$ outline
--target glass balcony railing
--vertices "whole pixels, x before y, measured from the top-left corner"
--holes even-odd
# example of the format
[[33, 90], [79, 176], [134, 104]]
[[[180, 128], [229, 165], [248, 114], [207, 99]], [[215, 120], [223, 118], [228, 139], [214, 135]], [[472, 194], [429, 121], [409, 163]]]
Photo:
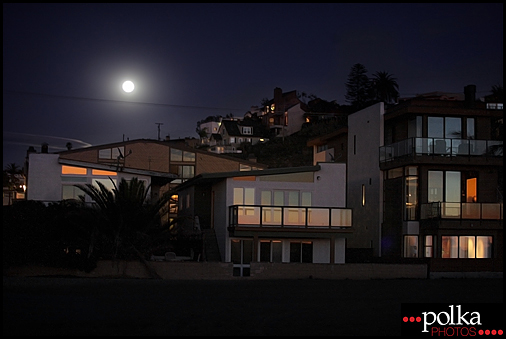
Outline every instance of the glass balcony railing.
[[487, 220], [503, 220], [503, 203], [468, 203], [446, 202], [435, 202], [433, 203], [421, 204], [421, 219], [430, 219], [434, 218], [443, 219], [464, 219]]
[[503, 157], [503, 141], [489, 140], [448, 139], [442, 138], [410, 138], [389, 145], [380, 147], [380, 162], [387, 162], [403, 156], [424, 155], [459, 156], [478, 156]]
[[229, 210], [230, 214], [229, 222], [231, 227], [260, 227], [271, 228], [275, 227], [284, 228], [331, 229], [350, 228], [352, 225], [352, 210], [345, 208], [321, 207], [280, 206], [242, 205], [232, 205]]

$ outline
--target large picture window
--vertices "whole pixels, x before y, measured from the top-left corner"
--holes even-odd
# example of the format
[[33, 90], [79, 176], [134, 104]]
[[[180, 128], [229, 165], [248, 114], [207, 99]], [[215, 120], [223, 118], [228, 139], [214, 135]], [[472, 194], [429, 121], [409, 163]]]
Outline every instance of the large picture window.
[[428, 202], [444, 202], [441, 206], [441, 215], [450, 218], [456, 218], [460, 217], [461, 211], [461, 172], [457, 171], [428, 171]]
[[443, 236], [442, 238], [441, 257], [444, 258], [492, 258], [492, 236]]
[[[233, 201], [234, 205], [255, 205], [255, 188], [249, 188], [235, 187], [233, 193]], [[238, 211], [239, 223], [254, 224], [259, 224], [259, 216], [256, 214], [260, 212], [257, 212], [257, 208], [253, 206], [239, 206]]]

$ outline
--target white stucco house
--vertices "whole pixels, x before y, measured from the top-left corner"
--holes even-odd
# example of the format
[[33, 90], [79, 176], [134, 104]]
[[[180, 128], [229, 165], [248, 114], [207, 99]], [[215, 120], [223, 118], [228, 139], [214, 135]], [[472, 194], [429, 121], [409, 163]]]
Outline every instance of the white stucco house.
[[346, 236], [352, 233], [352, 210], [346, 207], [346, 165], [342, 163], [323, 163], [313, 166], [267, 169], [257, 171], [241, 172], [203, 173], [178, 186], [180, 216], [185, 216], [187, 220], [193, 220], [198, 216], [199, 226], [203, 231], [210, 230], [215, 234], [222, 262], [233, 262], [236, 275], [247, 275], [251, 262], [306, 263], [345, 263]]
[[[130, 168], [122, 168], [119, 170], [115, 165], [107, 164], [100, 164], [74, 160], [62, 159], [59, 154], [37, 153], [29, 154], [28, 181], [26, 195], [27, 200], [34, 200], [46, 203], [56, 202], [69, 199], [78, 199], [78, 195], [85, 195], [79, 188], [75, 187], [76, 184], [96, 184], [96, 182], [102, 182], [108, 189], [113, 189], [113, 182], [117, 185], [123, 178], [128, 181], [135, 177], [145, 182], [145, 187], [151, 186], [149, 193], [152, 198], [156, 198], [161, 188], [167, 183], [177, 178], [175, 174], [153, 171], [141, 170]], [[90, 197], [86, 196], [87, 202], [91, 202]]]

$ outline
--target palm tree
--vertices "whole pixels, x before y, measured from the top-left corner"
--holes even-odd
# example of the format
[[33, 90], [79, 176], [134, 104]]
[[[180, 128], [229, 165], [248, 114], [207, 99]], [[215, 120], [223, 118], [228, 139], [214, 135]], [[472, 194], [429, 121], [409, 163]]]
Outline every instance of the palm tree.
[[12, 198], [16, 196], [15, 191], [19, 193], [23, 192], [21, 185], [20, 187], [21, 181], [22, 169], [14, 163], [9, 163], [3, 171], [3, 187], [8, 187], [9, 193], [8, 191], [9, 197], [9, 205]]
[[[123, 177], [117, 187], [111, 178], [114, 188], [110, 191], [103, 183], [97, 182], [98, 187], [91, 184], [76, 185], [95, 202], [90, 207], [95, 217], [96, 223], [90, 232], [91, 236], [88, 254], [90, 257], [97, 248], [101, 255], [107, 255], [115, 259], [127, 259], [138, 258], [144, 263], [153, 277], [160, 278], [146, 260], [145, 255], [150, 249], [153, 243], [161, 236], [168, 236], [171, 228], [178, 220], [171, 220], [168, 225], [162, 225], [161, 217], [170, 198], [175, 192], [168, 191], [155, 201], [151, 201], [148, 197], [150, 186], [145, 187], [144, 182], [135, 177], [127, 182]], [[85, 204], [85, 197], [80, 195], [81, 203]]]
[[5, 169], [6, 172], [12, 174], [17, 174], [21, 173], [21, 169], [18, 165], [14, 163], [11, 163], [7, 165]]
[[491, 95], [487, 96], [488, 99], [493, 102], [502, 103], [503, 101], [504, 96], [503, 95], [503, 86], [501, 85], [493, 85], [491, 89]]
[[379, 102], [384, 102], [388, 104], [396, 102], [399, 97], [399, 93], [398, 88], [397, 79], [391, 75], [384, 71], [380, 71], [375, 73], [371, 79], [372, 87], [371, 87], [373, 99]]

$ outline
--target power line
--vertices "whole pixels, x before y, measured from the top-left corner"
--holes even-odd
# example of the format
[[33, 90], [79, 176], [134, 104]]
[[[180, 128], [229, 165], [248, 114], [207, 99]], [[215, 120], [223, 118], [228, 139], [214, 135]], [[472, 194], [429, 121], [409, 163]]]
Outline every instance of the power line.
[[171, 107], [184, 108], [198, 109], [219, 110], [224, 110], [245, 111], [244, 109], [232, 108], [209, 107], [199, 106], [176, 105], [172, 104], [158, 103], [142, 102], [126, 101], [105, 99], [93, 98], [80, 97], [48, 94], [31, 92], [10, 90], [6, 90], [2, 90], [7, 93], [12, 93], [17, 94], [39, 96], [66, 99], [86, 101], [117, 103], [125, 104], [126, 103], [131, 104], [135, 104], [151, 106]]

